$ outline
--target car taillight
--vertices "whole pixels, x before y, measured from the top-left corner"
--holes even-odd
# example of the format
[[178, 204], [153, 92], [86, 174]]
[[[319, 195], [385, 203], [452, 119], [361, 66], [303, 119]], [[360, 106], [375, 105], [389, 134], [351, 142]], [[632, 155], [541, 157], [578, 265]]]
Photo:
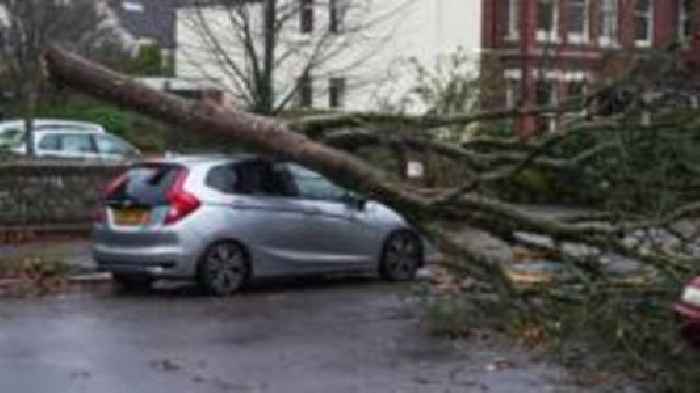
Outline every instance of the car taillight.
[[169, 209], [166, 215], [164, 222], [165, 225], [171, 225], [181, 220], [199, 208], [201, 204], [199, 200], [192, 194], [184, 190], [184, 184], [188, 175], [187, 169], [181, 169], [178, 174], [172, 186], [167, 194], [167, 199], [169, 203]]

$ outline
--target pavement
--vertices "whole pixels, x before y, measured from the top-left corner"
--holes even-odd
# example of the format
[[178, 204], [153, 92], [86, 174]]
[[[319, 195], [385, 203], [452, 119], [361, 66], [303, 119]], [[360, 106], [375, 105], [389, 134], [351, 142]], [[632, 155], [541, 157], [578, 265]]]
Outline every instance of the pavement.
[[592, 388], [575, 386], [564, 369], [535, 359], [526, 351], [494, 337], [476, 337], [465, 340], [450, 340], [427, 336], [420, 323], [420, 315], [409, 284], [390, 284], [371, 278], [352, 278], [288, 280], [260, 283], [240, 296], [226, 299], [207, 298], [188, 285], [171, 285], [140, 295], [118, 294], [106, 282], [104, 287], [52, 298], [0, 301], [0, 390], [4, 392], [51, 393], [280, 392], [288, 393], [493, 392], [507, 393], [590, 392]]

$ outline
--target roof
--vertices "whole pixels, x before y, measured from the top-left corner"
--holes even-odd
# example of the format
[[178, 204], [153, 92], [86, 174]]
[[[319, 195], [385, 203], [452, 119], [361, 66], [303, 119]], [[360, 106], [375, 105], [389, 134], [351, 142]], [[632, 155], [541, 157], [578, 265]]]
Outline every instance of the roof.
[[189, 154], [185, 155], [177, 155], [155, 158], [146, 158], [136, 164], [178, 164], [183, 165], [205, 163], [213, 163], [234, 162], [254, 160], [262, 157], [254, 154], [232, 154], [228, 155], [216, 154]]
[[176, 45], [175, 29], [177, 8], [184, 0], [112, 0], [110, 4], [115, 14], [119, 21], [120, 26], [124, 29], [136, 39], [143, 38], [149, 38], [155, 40], [162, 49], [174, 49]]

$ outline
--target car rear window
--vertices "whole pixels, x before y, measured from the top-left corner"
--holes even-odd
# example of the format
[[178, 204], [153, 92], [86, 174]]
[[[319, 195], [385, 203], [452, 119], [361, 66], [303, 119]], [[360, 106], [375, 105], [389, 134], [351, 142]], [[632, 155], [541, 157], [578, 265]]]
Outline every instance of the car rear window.
[[137, 205], [142, 205], [151, 206], [167, 204], [167, 194], [183, 167], [176, 165], [141, 165], [130, 168], [126, 173], [127, 179], [118, 187], [114, 191], [108, 198], [110, 202], [129, 201]]

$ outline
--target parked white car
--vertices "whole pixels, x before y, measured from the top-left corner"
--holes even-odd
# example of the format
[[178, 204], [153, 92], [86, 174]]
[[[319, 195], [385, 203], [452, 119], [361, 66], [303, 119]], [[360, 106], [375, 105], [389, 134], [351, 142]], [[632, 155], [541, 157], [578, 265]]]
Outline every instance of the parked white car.
[[[107, 131], [100, 125], [95, 123], [80, 121], [75, 121], [55, 119], [34, 119], [34, 128], [39, 131], [47, 130], [64, 129], [83, 131], [87, 131], [103, 133]], [[0, 122], [0, 147], [15, 147], [24, 142], [25, 129], [25, 121], [20, 119], [14, 119]]]
[[[54, 158], [100, 160], [121, 160], [138, 157], [141, 152], [123, 139], [105, 132], [85, 131], [78, 131], [71, 129], [56, 129], [49, 131], [37, 131], [34, 138], [35, 154], [36, 158]], [[21, 155], [27, 154], [26, 141], [19, 146], [10, 149], [13, 153]]]
[[[121, 138], [107, 133], [103, 127], [95, 123], [72, 121], [43, 119], [35, 120], [34, 149], [37, 158], [58, 158], [104, 160], [121, 160], [140, 156], [140, 151]], [[19, 120], [0, 122], [0, 146], [18, 155], [27, 155], [26, 138], [24, 122]]]

